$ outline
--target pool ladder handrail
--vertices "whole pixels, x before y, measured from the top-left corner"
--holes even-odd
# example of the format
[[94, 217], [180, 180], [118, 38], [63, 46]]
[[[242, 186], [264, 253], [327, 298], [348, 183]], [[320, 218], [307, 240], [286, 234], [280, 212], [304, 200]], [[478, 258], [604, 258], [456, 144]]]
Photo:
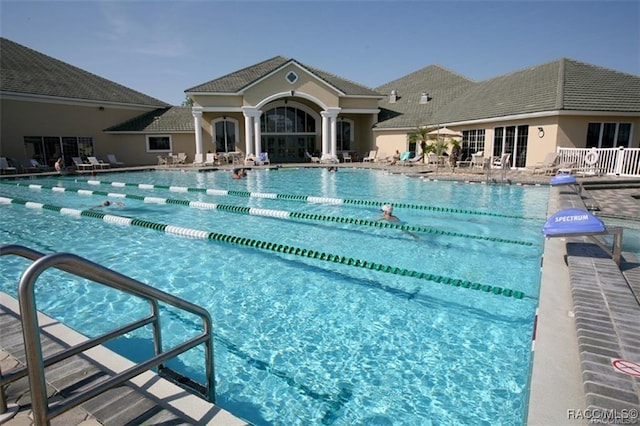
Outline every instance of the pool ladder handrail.
[[[74, 254], [66, 253], [55, 253], [47, 255], [20, 245], [5, 245], [0, 247], [0, 255], [17, 255], [34, 261], [23, 273], [20, 279], [18, 292], [27, 366], [12, 370], [7, 374], [0, 373], [0, 414], [7, 412], [7, 406], [4, 386], [28, 375], [30, 388], [33, 420], [36, 425], [48, 425], [51, 419], [157, 366], [159, 375], [196, 394], [215, 404], [215, 384], [214, 377], [212, 322], [209, 312], [201, 307], [152, 287]], [[149, 301], [152, 312], [147, 316], [76, 345], [43, 359], [35, 301], [34, 286], [39, 275], [49, 268], [55, 268]], [[48, 404], [44, 368], [90, 349], [112, 339], [149, 324], [153, 325], [155, 356], [131, 367], [92, 387], [57, 404], [51, 410]], [[168, 304], [200, 317], [204, 323], [202, 333], [164, 352], [162, 346], [159, 311], [159, 301]], [[199, 345], [204, 343], [205, 349], [207, 386], [201, 385], [164, 366], [164, 362]]]

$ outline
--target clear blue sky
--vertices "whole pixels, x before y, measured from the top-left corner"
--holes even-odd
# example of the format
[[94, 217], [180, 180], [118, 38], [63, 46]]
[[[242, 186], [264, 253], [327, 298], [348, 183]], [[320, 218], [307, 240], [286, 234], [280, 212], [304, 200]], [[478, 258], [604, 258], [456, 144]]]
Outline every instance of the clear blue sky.
[[432, 64], [438, 64], [474, 80], [482, 80], [565, 57], [640, 76], [640, 1], [392, 1], [104, 1], [0, 1], [1, 35], [13, 41], [174, 105], [184, 102], [186, 89], [278, 55], [284, 56], [373, 88]]

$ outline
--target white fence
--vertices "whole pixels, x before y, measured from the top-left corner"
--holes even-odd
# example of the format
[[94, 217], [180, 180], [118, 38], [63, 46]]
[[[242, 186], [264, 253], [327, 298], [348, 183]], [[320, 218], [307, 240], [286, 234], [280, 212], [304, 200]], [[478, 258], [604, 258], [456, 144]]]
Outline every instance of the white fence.
[[558, 162], [586, 174], [599, 174], [632, 177], [640, 177], [640, 148], [628, 148], [619, 147], [615, 148], [558, 148], [559, 157]]

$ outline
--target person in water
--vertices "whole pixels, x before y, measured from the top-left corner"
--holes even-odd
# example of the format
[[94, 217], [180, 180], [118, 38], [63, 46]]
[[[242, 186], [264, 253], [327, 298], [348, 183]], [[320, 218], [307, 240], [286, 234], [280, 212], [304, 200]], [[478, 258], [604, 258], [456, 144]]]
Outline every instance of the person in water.
[[114, 202], [113, 202], [109, 200], [106, 200], [101, 203], [101, 204], [94, 206], [90, 207], [93, 208], [97, 208], [113, 206], [124, 206], [124, 203], [118, 201]]
[[[392, 222], [400, 222], [399, 218], [393, 214], [393, 206], [389, 204], [384, 204], [381, 209], [382, 213], [382, 218], [378, 220], [384, 220]], [[404, 233], [410, 236], [415, 240], [419, 240], [419, 238], [414, 234], [408, 231], [404, 230], [403, 231]]]

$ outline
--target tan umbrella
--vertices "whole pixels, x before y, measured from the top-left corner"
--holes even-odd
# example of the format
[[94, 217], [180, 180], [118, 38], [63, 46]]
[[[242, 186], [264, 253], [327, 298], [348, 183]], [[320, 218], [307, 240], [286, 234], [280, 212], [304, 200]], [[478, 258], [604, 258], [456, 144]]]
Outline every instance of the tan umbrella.
[[427, 134], [432, 135], [439, 135], [445, 137], [455, 137], [455, 136], [459, 137], [463, 136], [461, 132], [451, 130], [446, 127], [443, 127], [432, 131]]

